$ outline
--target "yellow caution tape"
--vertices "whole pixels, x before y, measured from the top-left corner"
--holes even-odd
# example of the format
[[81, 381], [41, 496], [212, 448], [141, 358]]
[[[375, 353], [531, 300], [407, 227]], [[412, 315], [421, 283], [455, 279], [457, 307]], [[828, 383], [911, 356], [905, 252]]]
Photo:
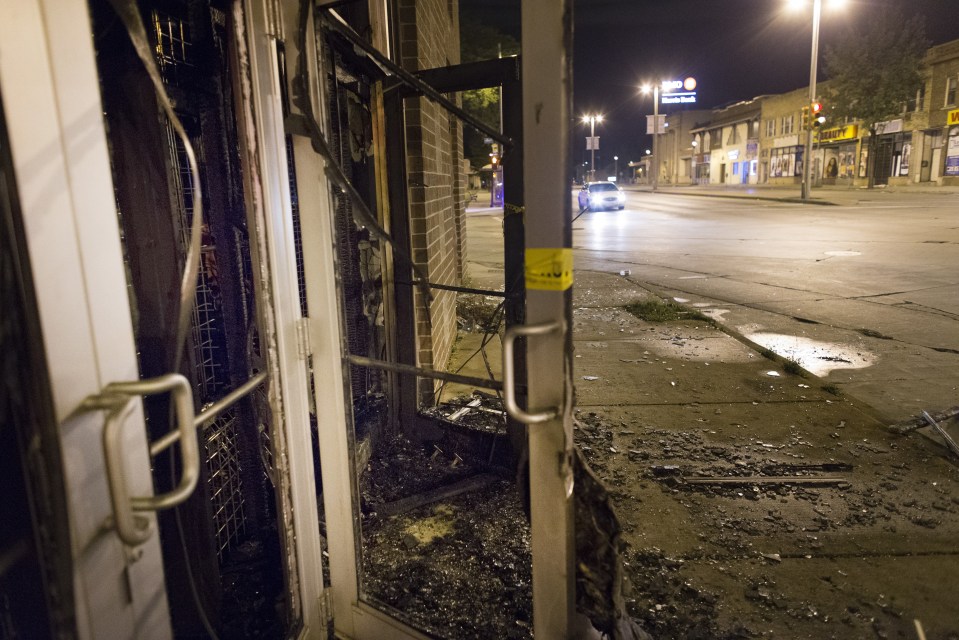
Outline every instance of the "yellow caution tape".
[[573, 283], [573, 256], [571, 248], [527, 248], [525, 254], [525, 284], [527, 289], [537, 290], [562, 291], [570, 288]]

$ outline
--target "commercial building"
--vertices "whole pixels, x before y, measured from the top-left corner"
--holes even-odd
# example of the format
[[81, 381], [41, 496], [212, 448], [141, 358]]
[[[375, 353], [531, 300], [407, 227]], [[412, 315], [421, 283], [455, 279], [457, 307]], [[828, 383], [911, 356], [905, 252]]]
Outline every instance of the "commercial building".
[[702, 163], [701, 176], [706, 172], [702, 170], [708, 168], [708, 175], [712, 184], [754, 184], [758, 183], [759, 129], [761, 106], [759, 99], [754, 99], [733, 104], [713, 111], [711, 119], [708, 124], [692, 130], [695, 146], [704, 150], [697, 158], [697, 169]]
[[[812, 184], [858, 186], [867, 184], [870, 148], [874, 148], [873, 171], [877, 185], [959, 185], [959, 104], [956, 97], [959, 86], [959, 39], [929, 48], [923, 63], [923, 82], [915, 97], [904, 104], [898, 117], [876, 124], [877, 141], [870, 146], [868, 123], [852, 120], [837, 122], [828, 118], [814, 133], [810, 172]], [[667, 130], [660, 140], [659, 160], [665, 183], [725, 185], [742, 184], [798, 185], [802, 180], [805, 146], [804, 108], [809, 105], [807, 86], [786, 93], [760, 96], [711, 110], [677, 112], [667, 116]]]

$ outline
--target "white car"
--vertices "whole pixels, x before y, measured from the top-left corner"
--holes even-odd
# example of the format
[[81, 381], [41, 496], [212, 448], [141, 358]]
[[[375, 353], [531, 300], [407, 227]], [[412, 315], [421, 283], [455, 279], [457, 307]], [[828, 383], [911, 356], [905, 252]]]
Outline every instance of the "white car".
[[604, 181], [588, 183], [583, 186], [578, 197], [578, 202], [580, 210], [588, 209], [594, 211], [608, 209], [624, 209], [625, 203], [625, 193], [613, 182]]

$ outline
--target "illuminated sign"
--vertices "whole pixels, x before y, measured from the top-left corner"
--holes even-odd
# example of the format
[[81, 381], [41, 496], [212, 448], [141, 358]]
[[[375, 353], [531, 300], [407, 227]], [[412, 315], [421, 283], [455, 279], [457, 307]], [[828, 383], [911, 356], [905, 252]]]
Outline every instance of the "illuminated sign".
[[696, 93], [697, 81], [692, 77], [688, 77], [683, 80], [666, 80], [661, 83], [662, 94], [661, 99], [661, 104], [687, 104], [696, 103]]
[[818, 133], [818, 142], [827, 142], [854, 139], [858, 136], [858, 125], [848, 125], [843, 127], [839, 127], [822, 130]]
[[959, 125], [959, 109], [958, 109], [947, 112], [947, 125]]
[[696, 103], [696, 93], [684, 94], [667, 94], [662, 96], [661, 101], [662, 104], [681, 104]]

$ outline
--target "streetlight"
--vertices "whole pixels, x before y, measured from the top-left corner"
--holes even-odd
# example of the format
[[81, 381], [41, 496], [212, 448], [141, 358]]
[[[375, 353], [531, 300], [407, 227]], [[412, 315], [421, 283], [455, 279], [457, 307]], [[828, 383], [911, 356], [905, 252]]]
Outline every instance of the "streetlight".
[[582, 117], [583, 124], [590, 124], [590, 136], [587, 142], [587, 146], [591, 151], [590, 172], [590, 182], [594, 181], [595, 175], [595, 152], [598, 147], [598, 140], [595, 136], [595, 123], [603, 123], [603, 116], [590, 114]]
[[653, 126], [653, 152], [652, 157], [653, 161], [651, 174], [652, 190], [655, 191], [657, 187], [658, 171], [658, 144], [659, 122], [658, 118], [659, 90], [659, 84], [654, 84], [651, 88], [649, 84], [641, 86], [641, 93], [648, 94], [652, 89], [654, 105]]
[[614, 175], [616, 178], [617, 183], [618, 181], [618, 155], [614, 155]]
[[[813, 0], [812, 35], [812, 41], [810, 67], [809, 98], [808, 102], [810, 106], [816, 102], [816, 85], [820, 20], [822, 11], [822, 0]], [[812, 149], [813, 135], [811, 126], [804, 121], [803, 125], [806, 129], [806, 138], [804, 154], [803, 173], [801, 188], [801, 198], [809, 201], [811, 190], [811, 181]], [[807, 5], [809, 0], [789, 0], [790, 9], [797, 10]], [[831, 6], [840, 7], [844, 4], [846, 0], [831, 0]]]

